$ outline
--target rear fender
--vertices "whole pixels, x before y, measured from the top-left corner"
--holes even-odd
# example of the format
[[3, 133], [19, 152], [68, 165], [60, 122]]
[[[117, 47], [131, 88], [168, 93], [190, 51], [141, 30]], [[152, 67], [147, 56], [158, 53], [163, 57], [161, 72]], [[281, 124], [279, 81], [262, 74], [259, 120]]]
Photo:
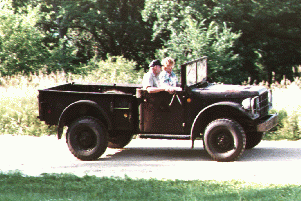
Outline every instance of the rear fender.
[[[57, 133], [58, 139], [61, 139], [63, 132], [63, 128], [68, 125], [73, 121], [78, 118], [82, 116], [92, 116], [100, 120], [107, 126], [108, 130], [110, 130], [112, 126], [110, 120], [108, 116], [101, 106], [99, 106], [96, 102], [89, 100], [81, 100], [71, 104], [65, 108], [60, 116], [58, 123], [58, 128]], [[78, 111], [78, 108], [82, 108], [88, 106], [89, 109], [93, 109], [93, 114], [87, 113], [83, 113], [83, 114]], [[72, 115], [75, 114], [77, 115]]]

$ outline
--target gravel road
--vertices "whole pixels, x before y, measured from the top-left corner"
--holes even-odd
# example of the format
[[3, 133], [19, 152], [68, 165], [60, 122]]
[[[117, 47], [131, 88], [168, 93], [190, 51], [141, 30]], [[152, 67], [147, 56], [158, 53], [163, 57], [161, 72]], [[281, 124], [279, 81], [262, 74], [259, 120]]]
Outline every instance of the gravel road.
[[249, 182], [283, 184], [301, 184], [301, 141], [289, 142], [291, 141], [280, 141], [276, 142], [262, 141], [258, 146], [251, 150], [246, 150], [240, 159], [234, 162], [220, 162], [212, 161], [203, 148], [202, 141], [196, 141], [194, 149], [191, 149], [191, 142], [183, 140], [151, 140], [135, 139], [127, 146], [123, 149], [108, 149], [103, 156], [96, 161], [81, 161], [77, 159], [70, 153], [64, 140], [57, 140], [56, 136], [38, 137], [4, 135], [0, 135], [0, 160], [1, 158], [0, 170], [3, 172], [18, 170], [27, 175], [39, 176], [42, 173], [71, 173], [80, 176], [87, 175], [124, 177], [126, 175], [132, 178], [155, 178], [159, 179], [204, 180], [239, 180]]

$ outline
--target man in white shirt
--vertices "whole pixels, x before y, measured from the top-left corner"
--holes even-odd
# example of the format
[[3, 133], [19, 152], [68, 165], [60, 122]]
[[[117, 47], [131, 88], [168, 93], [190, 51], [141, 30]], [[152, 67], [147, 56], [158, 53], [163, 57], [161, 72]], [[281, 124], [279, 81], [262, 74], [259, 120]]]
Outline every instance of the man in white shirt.
[[153, 60], [149, 65], [149, 71], [144, 75], [142, 85], [143, 83], [143, 89], [148, 91], [148, 93], [156, 93], [162, 91], [166, 91], [170, 93], [174, 93], [175, 90], [171, 87], [162, 87], [160, 83], [159, 75], [161, 71], [161, 66], [162, 68], [161, 62], [158, 60]]
[[159, 75], [161, 71], [161, 66], [162, 68], [161, 62], [158, 60], [153, 60], [149, 65], [149, 71], [144, 75], [143, 80], [143, 89], [148, 91], [150, 93], [156, 93], [161, 91], [165, 91], [165, 89], [160, 87], [160, 84]]

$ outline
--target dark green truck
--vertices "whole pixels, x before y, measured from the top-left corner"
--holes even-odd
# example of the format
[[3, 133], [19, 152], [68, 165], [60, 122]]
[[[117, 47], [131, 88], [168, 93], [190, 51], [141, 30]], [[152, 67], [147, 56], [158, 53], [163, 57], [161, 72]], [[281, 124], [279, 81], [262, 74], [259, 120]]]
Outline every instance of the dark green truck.
[[245, 149], [250, 149], [259, 144], [262, 139], [264, 132], [272, 128], [277, 124], [278, 118], [277, 114], [269, 114], [272, 104], [272, 95], [269, 89], [259, 86], [222, 85], [212, 83], [207, 80], [207, 59], [204, 57], [181, 65], [181, 89], [172, 94], [166, 92], [152, 93], [142, 90], [141, 85], [110, 84], [82, 84], [70, 83], [46, 89], [39, 90], [39, 119], [46, 122], [47, 125], [58, 125], [58, 138], [61, 139], [64, 127], [68, 127], [66, 134], [66, 141], [70, 150], [74, 156], [82, 160], [96, 160], [104, 153], [107, 148], [122, 148], [128, 144], [135, 134], [148, 140], [155, 139], [186, 139], [192, 141], [192, 145], [195, 140], [202, 139], [206, 152], [216, 161], [232, 161], [238, 159]]

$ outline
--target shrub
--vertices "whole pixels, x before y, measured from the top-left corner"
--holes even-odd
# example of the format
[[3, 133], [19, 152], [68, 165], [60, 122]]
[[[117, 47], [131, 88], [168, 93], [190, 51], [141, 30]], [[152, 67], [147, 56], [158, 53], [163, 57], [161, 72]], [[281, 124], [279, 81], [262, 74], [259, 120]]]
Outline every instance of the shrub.
[[143, 71], [141, 70], [135, 70], [136, 62], [132, 61], [129, 61], [124, 58], [120, 56], [108, 56], [108, 59], [104, 61], [102, 60], [98, 60], [94, 59], [89, 62], [87, 66], [87, 68], [89, 68], [93, 69], [91, 72], [81, 77], [85, 80], [88, 80], [89, 82], [104, 83], [122, 83], [137, 84], [142, 83]]
[[279, 122], [277, 126], [270, 131], [266, 133], [265, 137], [263, 138], [266, 140], [285, 140], [283, 139], [290, 140], [297, 140], [301, 139], [300, 120], [299, 121], [300, 113], [301, 112], [297, 112], [293, 114], [288, 116], [286, 111], [284, 110], [279, 110], [281, 111], [276, 111], [274, 112], [278, 112], [279, 118]]
[[285, 140], [283, 139], [292, 140], [297, 140], [301, 139], [299, 122], [299, 118], [300, 114], [297, 112], [291, 115], [288, 115], [286, 111], [283, 109], [279, 111], [273, 110], [272, 109], [271, 113], [278, 113], [279, 121], [278, 125], [270, 131], [266, 133], [265, 137], [263, 138], [266, 140]]

